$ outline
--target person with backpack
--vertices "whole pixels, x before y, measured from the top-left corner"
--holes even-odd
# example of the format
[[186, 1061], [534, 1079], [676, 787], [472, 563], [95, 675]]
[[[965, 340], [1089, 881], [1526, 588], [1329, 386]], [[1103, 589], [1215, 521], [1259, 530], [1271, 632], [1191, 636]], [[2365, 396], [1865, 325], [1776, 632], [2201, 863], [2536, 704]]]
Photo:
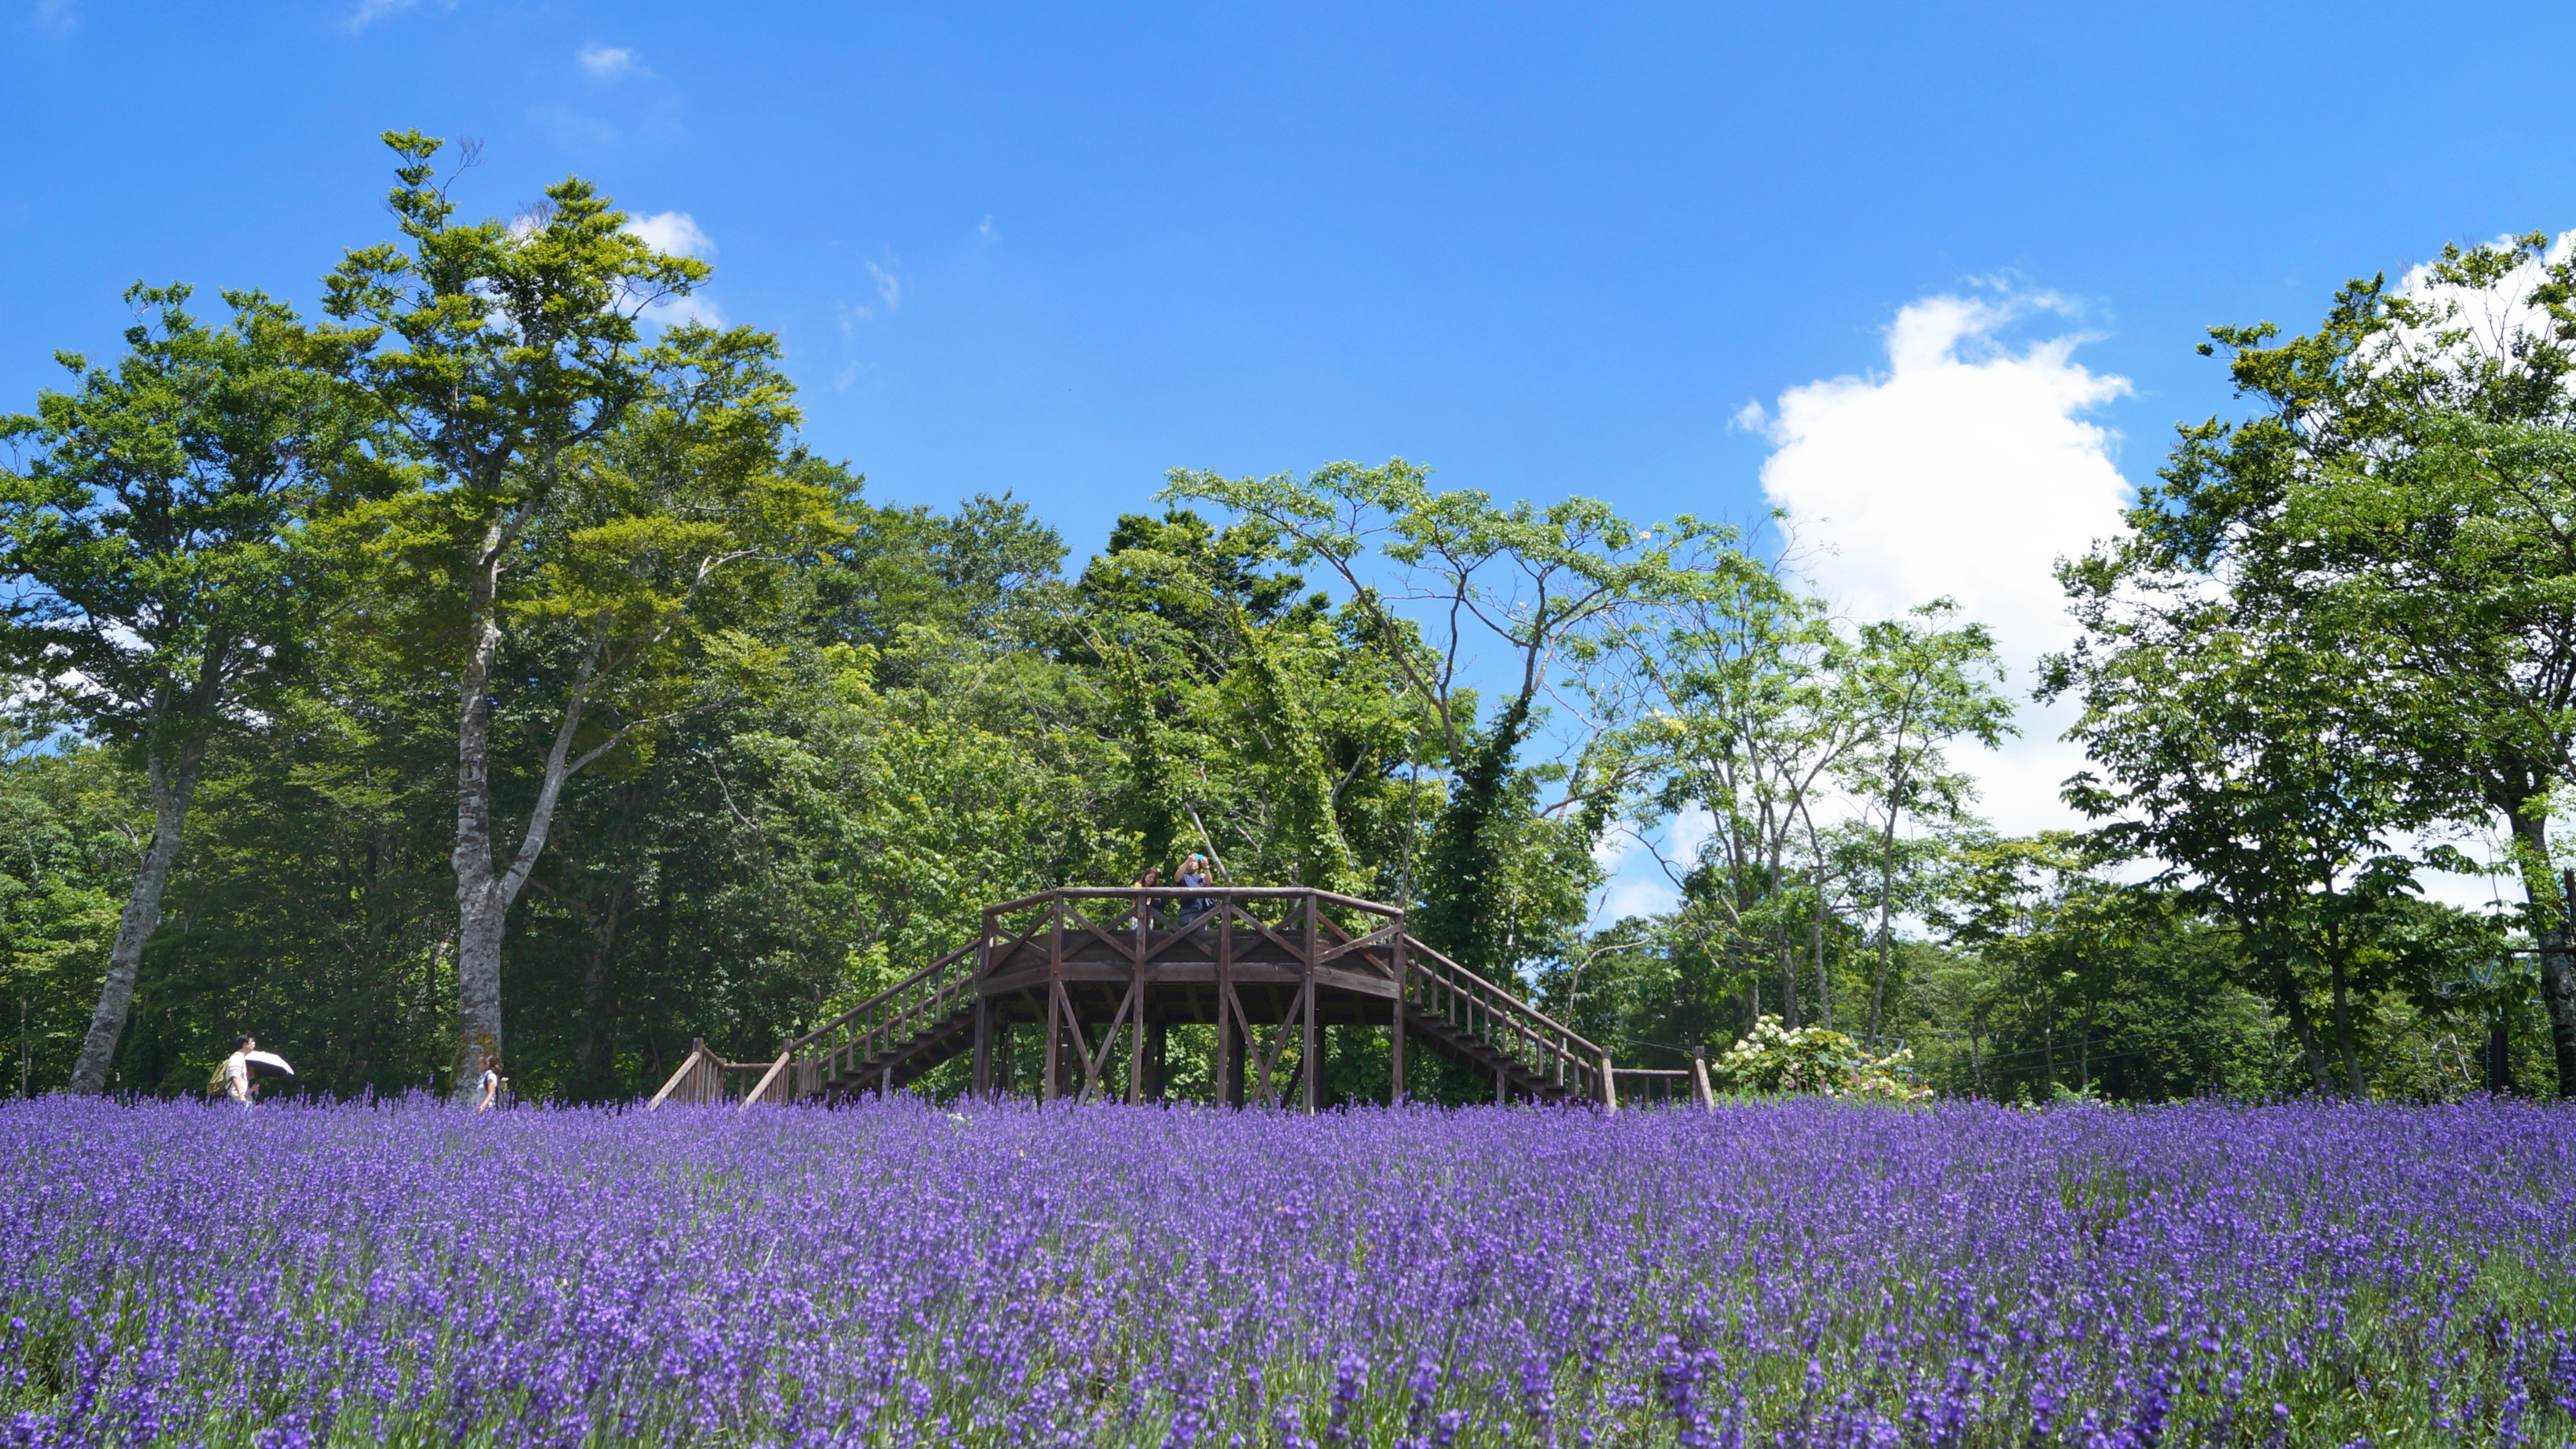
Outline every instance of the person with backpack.
[[228, 1096], [246, 1108], [252, 1105], [256, 1090], [250, 1068], [249, 1054], [256, 1049], [256, 1040], [246, 1033], [237, 1037], [232, 1053], [219, 1064], [207, 1087], [207, 1094]]

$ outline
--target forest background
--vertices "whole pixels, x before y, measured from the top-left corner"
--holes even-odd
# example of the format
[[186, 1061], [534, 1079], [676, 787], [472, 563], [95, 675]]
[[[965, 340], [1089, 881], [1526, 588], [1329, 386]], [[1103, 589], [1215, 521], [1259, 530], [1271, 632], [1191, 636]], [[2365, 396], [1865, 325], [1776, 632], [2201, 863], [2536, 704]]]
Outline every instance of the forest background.
[[[1715, 519], [1634, 520], [1580, 497], [1501, 503], [1402, 460], [1248, 479], [1177, 469], [1079, 565], [1028, 499], [978, 496], [945, 510], [872, 504], [852, 466], [808, 453], [775, 341], [756, 330], [653, 321], [706, 278], [705, 262], [658, 251], [578, 180], [505, 222], [461, 220], [434, 140], [397, 135], [399, 241], [350, 252], [311, 319], [258, 295], [137, 286], [124, 356], [64, 359], [68, 381], [14, 421], [0, 508], [15, 716], [0, 795], [0, 961], [17, 1018], [14, 1090], [194, 1091], [239, 1030], [295, 1059], [302, 1091], [443, 1089], [480, 1049], [500, 1049], [521, 1095], [600, 1101], [649, 1091], [697, 1038], [750, 1058], [955, 946], [983, 903], [1061, 884], [1117, 883], [1204, 849], [1232, 884], [1307, 883], [1406, 904], [1419, 933], [1642, 1065], [1720, 1052], [1770, 1015], [1856, 1057], [1898, 1052], [1936, 1089], [2021, 1098], [2300, 1091], [2407, 1096], [2576, 1087], [2560, 813], [2576, 687], [2568, 492], [2569, 263], [2542, 238], [2446, 255], [2427, 290], [2356, 281], [2312, 334], [2217, 330], [2249, 414], [2186, 429], [2122, 533], [2061, 570], [2083, 639], [2049, 664], [2042, 693], [2076, 702], [2091, 769], [2069, 787], [2098, 830], [2006, 839], [1985, 828], [1962, 755], [1999, 743], [2014, 713], [1988, 632], [1941, 599], [1888, 619], [1851, 619], [1807, 590], [1797, 552]], [[1605, 860], [1618, 840], [1681, 841], [1672, 911], [1599, 920]], [[1319, 1070], [1332, 1096], [1365, 1097], [1385, 1066], [1375, 1034], [1341, 1031]], [[2472, 913], [2423, 898], [2424, 869], [2497, 874], [2499, 907]]]

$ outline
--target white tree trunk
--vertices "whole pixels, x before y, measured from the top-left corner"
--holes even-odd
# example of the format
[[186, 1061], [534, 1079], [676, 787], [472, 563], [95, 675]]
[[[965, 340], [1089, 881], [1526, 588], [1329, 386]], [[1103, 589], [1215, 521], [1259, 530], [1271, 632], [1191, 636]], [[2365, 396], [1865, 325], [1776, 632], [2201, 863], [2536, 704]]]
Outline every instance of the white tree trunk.
[[174, 772], [158, 753], [146, 759], [155, 815], [154, 833], [144, 852], [138, 876], [125, 907], [96, 1010], [71, 1076], [70, 1091], [93, 1095], [106, 1089], [113, 1056], [130, 1013], [142, 951], [160, 922], [163, 895], [174, 868], [205, 748], [201, 740], [182, 744]]

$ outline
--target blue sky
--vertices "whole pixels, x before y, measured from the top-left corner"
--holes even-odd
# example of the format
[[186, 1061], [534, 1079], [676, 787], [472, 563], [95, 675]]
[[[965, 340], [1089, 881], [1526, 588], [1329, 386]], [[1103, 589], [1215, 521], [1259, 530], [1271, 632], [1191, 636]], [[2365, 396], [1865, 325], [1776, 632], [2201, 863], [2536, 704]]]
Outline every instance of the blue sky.
[[[866, 471], [876, 498], [928, 502], [1012, 489], [1088, 550], [1175, 465], [1258, 473], [1401, 454], [1501, 496], [1600, 495], [1635, 513], [1752, 517], [1776, 501], [1843, 552], [1824, 580], [1864, 611], [1960, 590], [2027, 652], [2049, 643], [2046, 560], [2085, 539], [2160, 454], [2171, 422], [2228, 406], [2222, 372], [2190, 349], [2211, 322], [2312, 322], [2339, 279], [2421, 260], [2446, 242], [2568, 226], [2572, 149], [2551, 88], [2576, 46], [2576, 9], [2501, 3], [2464, 22], [2428, 6], [2222, 5], [737, 6], [340, 0], [212, 6], [20, 0], [6, 17], [0, 257], [17, 299], [0, 317], [0, 397], [24, 407], [61, 347], [108, 351], [123, 320], [115, 294], [136, 278], [259, 287], [308, 305], [341, 250], [388, 236], [386, 127], [482, 138], [487, 162], [457, 190], [467, 208], [506, 214], [569, 171], [706, 240], [720, 315], [777, 331], [802, 385], [814, 444]], [[2019, 796], [2044, 802], [2051, 763], [2036, 757]]]

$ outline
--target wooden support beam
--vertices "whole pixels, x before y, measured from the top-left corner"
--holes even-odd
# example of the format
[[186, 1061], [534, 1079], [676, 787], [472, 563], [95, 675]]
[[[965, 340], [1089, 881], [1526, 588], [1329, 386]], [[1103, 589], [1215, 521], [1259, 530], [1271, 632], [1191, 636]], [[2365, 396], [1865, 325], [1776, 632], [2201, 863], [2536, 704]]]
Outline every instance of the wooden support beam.
[[993, 1084], [992, 1015], [990, 1000], [979, 993], [975, 1001], [972, 1078], [972, 1094], [980, 1100], [994, 1096]]
[[1713, 1095], [1706, 1065], [1704, 1049], [1695, 1049], [1693, 1055], [1693, 1087], [1696, 1100], [1704, 1109], [1713, 1112], [1714, 1108]]
[[1401, 1105], [1405, 1095], [1405, 1023], [1407, 988], [1407, 973], [1404, 930], [1399, 928], [1392, 946], [1392, 966], [1395, 988], [1390, 1025], [1390, 1105]]
[[1060, 1081], [1059, 1069], [1062, 1032], [1062, 1021], [1060, 1013], [1061, 991], [1060, 984], [1051, 984], [1047, 1000], [1047, 1034], [1044, 1064], [1043, 1102], [1051, 1103], [1056, 1099]]
[[1600, 1101], [1606, 1110], [1615, 1113], [1619, 1107], [1614, 1069], [1610, 1056], [1605, 1052], [1599, 1056], [1598, 1067], [1600, 1078]]
[[1232, 984], [1233, 948], [1233, 920], [1238, 908], [1232, 899], [1221, 899], [1218, 907], [1217, 988], [1217, 1056], [1215, 1065], [1216, 1091], [1222, 1105], [1243, 1106], [1244, 1062], [1249, 1040], [1238, 1045], [1239, 1010]]
[[1316, 1069], [1319, 1061], [1320, 1041], [1317, 1018], [1315, 970], [1319, 939], [1319, 902], [1311, 894], [1306, 901], [1305, 949], [1302, 959], [1302, 1036], [1300, 1062], [1302, 1086], [1300, 1107], [1310, 1115], [1318, 1109], [1320, 1072]]

